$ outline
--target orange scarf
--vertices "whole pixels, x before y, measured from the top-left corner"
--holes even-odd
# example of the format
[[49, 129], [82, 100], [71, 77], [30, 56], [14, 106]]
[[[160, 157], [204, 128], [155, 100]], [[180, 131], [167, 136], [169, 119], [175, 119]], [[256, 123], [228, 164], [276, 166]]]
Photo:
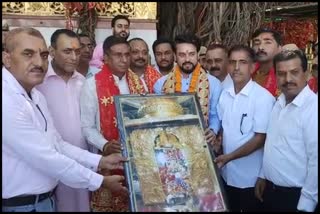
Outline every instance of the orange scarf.
[[[104, 65], [101, 71], [95, 75], [96, 87], [97, 95], [99, 104], [100, 118], [100, 123], [101, 133], [107, 141], [115, 140], [119, 140], [119, 135], [117, 126], [116, 111], [114, 101], [114, 96], [120, 94], [120, 90], [116, 84], [114, 78], [110, 69], [107, 65]], [[91, 205], [94, 211], [128, 211], [128, 196], [112, 194], [111, 195], [108, 189], [100, 188], [92, 194]], [[131, 71], [126, 72], [126, 78], [130, 92], [130, 94], [136, 94], [145, 93], [145, 91], [142, 83], [138, 76]], [[106, 175], [124, 174], [123, 170], [113, 170], [102, 174]]]
[[145, 82], [147, 86], [149, 93], [154, 93], [153, 87], [155, 83], [162, 75], [156, 70], [151, 66], [149, 64], [146, 68], [145, 73], [144, 71], [144, 76]]
[[[120, 91], [118, 87], [115, 83], [112, 73], [107, 65], [104, 65], [101, 72], [100, 72], [95, 75], [97, 94], [99, 102], [101, 134], [109, 141], [114, 140], [118, 140], [119, 136], [117, 126], [116, 113], [113, 96], [120, 95]], [[143, 84], [137, 75], [132, 72], [128, 71], [126, 75], [126, 79], [128, 83], [130, 94], [136, 94], [145, 93], [144, 89]]]
[[[188, 91], [189, 92], [191, 93], [196, 92], [198, 97], [202, 112], [204, 116], [205, 121], [208, 122], [209, 102], [209, 82], [208, 77], [206, 71], [202, 69], [200, 64], [198, 63], [192, 74], [190, 85]], [[180, 93], [181, 91], [181, 86], [182, 82], [181, 79], [182, 73], [178, 65], [176, 65], [173, 71], [169, 73], [167, 78], [162, 88], [162, 92], [165, 93]]]

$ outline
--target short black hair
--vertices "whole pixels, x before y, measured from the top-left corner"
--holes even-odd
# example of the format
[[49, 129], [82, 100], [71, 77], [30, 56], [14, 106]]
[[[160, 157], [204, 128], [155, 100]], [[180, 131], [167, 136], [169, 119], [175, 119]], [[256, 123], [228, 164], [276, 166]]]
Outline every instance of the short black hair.
[[120, 37], [116, 37], [112, 35], [112, 36], [107, 37], [104, 41], [103, 44], [103, 50], [104, 54], [107, 54], [111, 47], [118, 44], [125, 44], [129, 46], [129, 45], [125, 38]]
[[168, 43], [174, 52], [175, 50], [173, 41], [165, 37], [162, 37], [158, 38], [158, 39], [154, 41], [153, 46], [152, 44], [153, 53], [155, 53], [155, 50], [157, 46], [164, 43]]
[[304, 52], [300, 50], [284, 50], [282, 51], [276, 55], [275, 56], [273, 60], [273, 65], [276, 72], [276, 65], [278, 62], [287, 61], [295, 58], [299, 58], [300, 59], [302, 68], [304, 72], [306, 72], [308, 67], [308, 61], [306, 56]]
[[67, 29], [59, 29], [55, 31], [52, 35], [50, 41], [52, 47], [55, 48], [56, 48], [57, 42], [60, 35], [64, 34], [68, 36], [68, 37], [77, 38], [79, 41], [80, 43], [79, 37], [74, 31]]
[[77, 34], [79, 38], [84, 37], [88, 37], [95, 47], [96, 44], [96, 42], [93, 38], [92, 40], [89, 35], [85, 33], [79, 33]]
[[259, 36], [260, 34], [265, 33], [271, 33], [273, 37], [277, 43], [278, 45], [282, 45], [283, 43], [281, 33], [272, 29], [268, 28], [260, 28], [256, 30], [253, 34], [252, 38], [255, 38]]
[[189, 33], [185, 33], [187, 34], [181, 34], [176, 36], [175, 39], [175, 44], [174, 48], [176, 52], [176, 48], [177, 44], [185, 43], [189, 43], [194, 45], [196, 48], [197, 52], [199, 52], [201, 44], [201, 42], [199, 38], [193, 34]]
[[87, 34], [83, 33], [79, 33], [77, 34], [79, 38], [82, 37], [86, 37], [90, 38], [91, 37]]
[[227, 54], [228, 54], [228, 50], [227, 47], [221, 44], [210, 44], [207, 49], [207, 51], [217, 49], [221, 49]]
[[234, 52], [239, 51], [243, 51], [247, 52], [248, 57], [253, 61], [251, 62], [255, 62], [256, 60], [255, 53], [253, 49], [245, 45], [236, 45], [232, 47], [231, 47], [228, 53], [228, 58], [230, 58], [231, 54]]
[[130, 27], [130, 21], [128, 17], [124, 15], [118, 15], [114, 17], [111, 22], [111, 27], [115, 27], [115, 22], [120, 19], [125, 19], [128, 23]]

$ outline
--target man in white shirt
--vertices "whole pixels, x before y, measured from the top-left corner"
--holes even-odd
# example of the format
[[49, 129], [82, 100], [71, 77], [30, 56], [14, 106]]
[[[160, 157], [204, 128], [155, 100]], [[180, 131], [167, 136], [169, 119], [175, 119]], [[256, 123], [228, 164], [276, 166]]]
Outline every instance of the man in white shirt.
[[220, 44], [210, 44], [208, 48], [206, 54], [206, 69], [210, 74], [214, 76], [218, 79], [220, 80], [222, 88], [225, 89], [230, 88], [228, 87], [233, 87], [233, 82], [228, 72], [228, 51], [226, 47], [224, 45]]
[[17, 28], [9, 32], [3, 57], [4, 67], [2, 71], [3, 78], [2, 82], [3, 86], [2, 96], [3, 102], [3, 112], [2, 157], [3, 162], [2, 169], [3, 174], [2, 189], [2, 211], [10, 212], [25, 211], [31, 212], [50, 211], [55, 211], [52, 195], [54, 189], [59, 181], [74, 188], [86, 188], [92, 191], [104, 186], [112, 191], [123, 191], [127, 189], [120, 184], [125, 178], [121, 176], [102, 176], [94, 172], [98, 169], [111, 169], [115, 167], [119, 167], [124, 158], [114, 155], [106, 157], [94, 154], [74, 146], [62, 140], [54, 126], [44, 96], [34, 87], [42, 82], [48, 69], [48, 50], [43, 37], [39, 31], [32, 28]]
[[[228, 54], [229, 58], [229, 70], [234, 86], [223, 91], [220, 97], [218, 105], [218, 116], [222, 123], [222, 146], [223, 153], [216, 158], [215, 162], [222, 171], [225, 188], [231, 211], [247, 212], [250, 211], [257, 211], [261, 209], [259, 201], [254, 196], [254, 187], [262, 164], [263, 148], [269, 118], [275, 99], [269, 92], [251, 79], [251, 75], [254, 70], [254, 52], [250, 47], [239, 45], [231, 48]], [[220, 145], [213, 145], [217, 153], [221, 152], [219, 147]]]
[[314, 211], [318, 201], [318, 103], [317, 96], [312, 92], [307, 84], [307, 59], [304, 53], [298, 50], [292, 51], [284, 51], [275, 56], [274, 61], [274, 65], [276, 73], [278, 86], [282, 92], [274, 106], [272, 111], [268, 128], [264, 151], [263, 164], [259, 178], [256, 184], [256, 195], [260, 200], [264, 202], [264, 211], [303, 211], [310, 212]]
[[[104, 64], [100, 72], [87, 79], [81, 91], [80, 99], [81, 119], [81, 123], [83, 134], [89, 144], [91, 144], [97, 152], [107, 155], [115, 153], [117, 154], [121, 153], [121, 149], [117, 124], [116, 112], [114, 100], [114, 96], [122, 94], [142, 94], [146, 93], [142, 82], [136, 74], [129, 70], [130, 60], [130, 47], [127, 41], [123, 38], [112, 36], [108, 36], [103, 43], [104, 59]], [[129, 198], [128, 194], [122, 194], [112, 195], [108, 189], [101, 188], [97, 191], [93, 192], [91, 205], [93, 211], [113, 212], [120, 211], [129, 211], [128, 203]], [[101, 174], [117, 174], [124, 175], [123, 171], [105, 171]]]

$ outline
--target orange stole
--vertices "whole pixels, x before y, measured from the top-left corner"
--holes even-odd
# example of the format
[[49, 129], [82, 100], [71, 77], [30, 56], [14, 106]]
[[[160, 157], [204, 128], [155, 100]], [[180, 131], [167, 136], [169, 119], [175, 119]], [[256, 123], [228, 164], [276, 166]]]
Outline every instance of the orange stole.
[[[96, 87], [97, 95], [99, 104], [100, 118], [100, 123], [101, 133], [107, 141], [115, 140], [119, 140], [119, 135], [117, 127], [116, 111], [113, 96], [121, 94], [118, 87], [115, 83], [112, 73], [107, 65], [104, 65], [101, 71], [95, 75]], [[91, 207], [93, 211], [102, 211], [106, 212], [129, 211], [129, 196], [113, 194], [106, 188], [100, 188], [92, 193], [91, 203]], [[130, 71], [126, 72], [126, 79], [128, 83], [129, 89], [131, 94], [145, 93], [143, 85], [141, 81], [137, 75]], [[98, 172], [103, 175], [112, 175], [117, 174], [124, 175], [123, 170], [116, 170], [108, 171]]]
[[151, 66], [149, 64], [146, 68], [144, 75], [144, 77], [149, 93], [154, 93], [153, 87], [155, 83], [162, 75]]
[[[189, 92], [196, 92], [201, 108], [205, 121], [208, 122], [209, 108], [209, 82], [206, 71], [202, 69], [199, 63], [198, 63], [195, 69], [192, 74], [196, 76], [196, 78], [192, 78], [195, 76], [192, 76], [190, 86], [194, 84], [194, 90], [196, 91], [190, 91], [190, 87], [188, 91]], [[181, 77], [181, 72], [177, 64], [174, 68], [173, 72], [169, 73], [167, 78], [163, 85], [162, 90], [163, 93], [180, 93], [181, 87], [181, 78], [177, 79], [177, 77]]]

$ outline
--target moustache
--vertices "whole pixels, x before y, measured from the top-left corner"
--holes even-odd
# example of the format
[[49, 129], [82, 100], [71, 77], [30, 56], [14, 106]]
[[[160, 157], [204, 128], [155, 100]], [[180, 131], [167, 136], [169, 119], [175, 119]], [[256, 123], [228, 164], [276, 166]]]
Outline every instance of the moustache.
[[211, 67], [210, 70], [212, 72], [216, 71], [220, 71], [220, 68], [218, 67]]
[[135, 62], [146, 62], [146, 60], [142, 58], [138, 58], [140, 59], [135, 60]]
[[257, 56], [266, 55], [267, 55], [267, 53], [263, 51], [259, 51], [258, 53], [257, 51]]
[[34, 67], [36, 68], [33, 68], [29, 71], [34, 72], [40, 73], [38, 72], [44, 73], [44, 72], [43, 68], [39, 67]]
[[187, 64], [194, 66], [191, 62], [186, 62], [182, 64], [182, 66], [189, 65]]
[[166, 60], [161, 60], [160, 63], [165, 63], [163, 62], [168, 63], [170, 62]]
[[283, 84], [282, 87], [286, 87], [285, 88], [289, 86], [297, 86], [295, 83], [287, 82]]

